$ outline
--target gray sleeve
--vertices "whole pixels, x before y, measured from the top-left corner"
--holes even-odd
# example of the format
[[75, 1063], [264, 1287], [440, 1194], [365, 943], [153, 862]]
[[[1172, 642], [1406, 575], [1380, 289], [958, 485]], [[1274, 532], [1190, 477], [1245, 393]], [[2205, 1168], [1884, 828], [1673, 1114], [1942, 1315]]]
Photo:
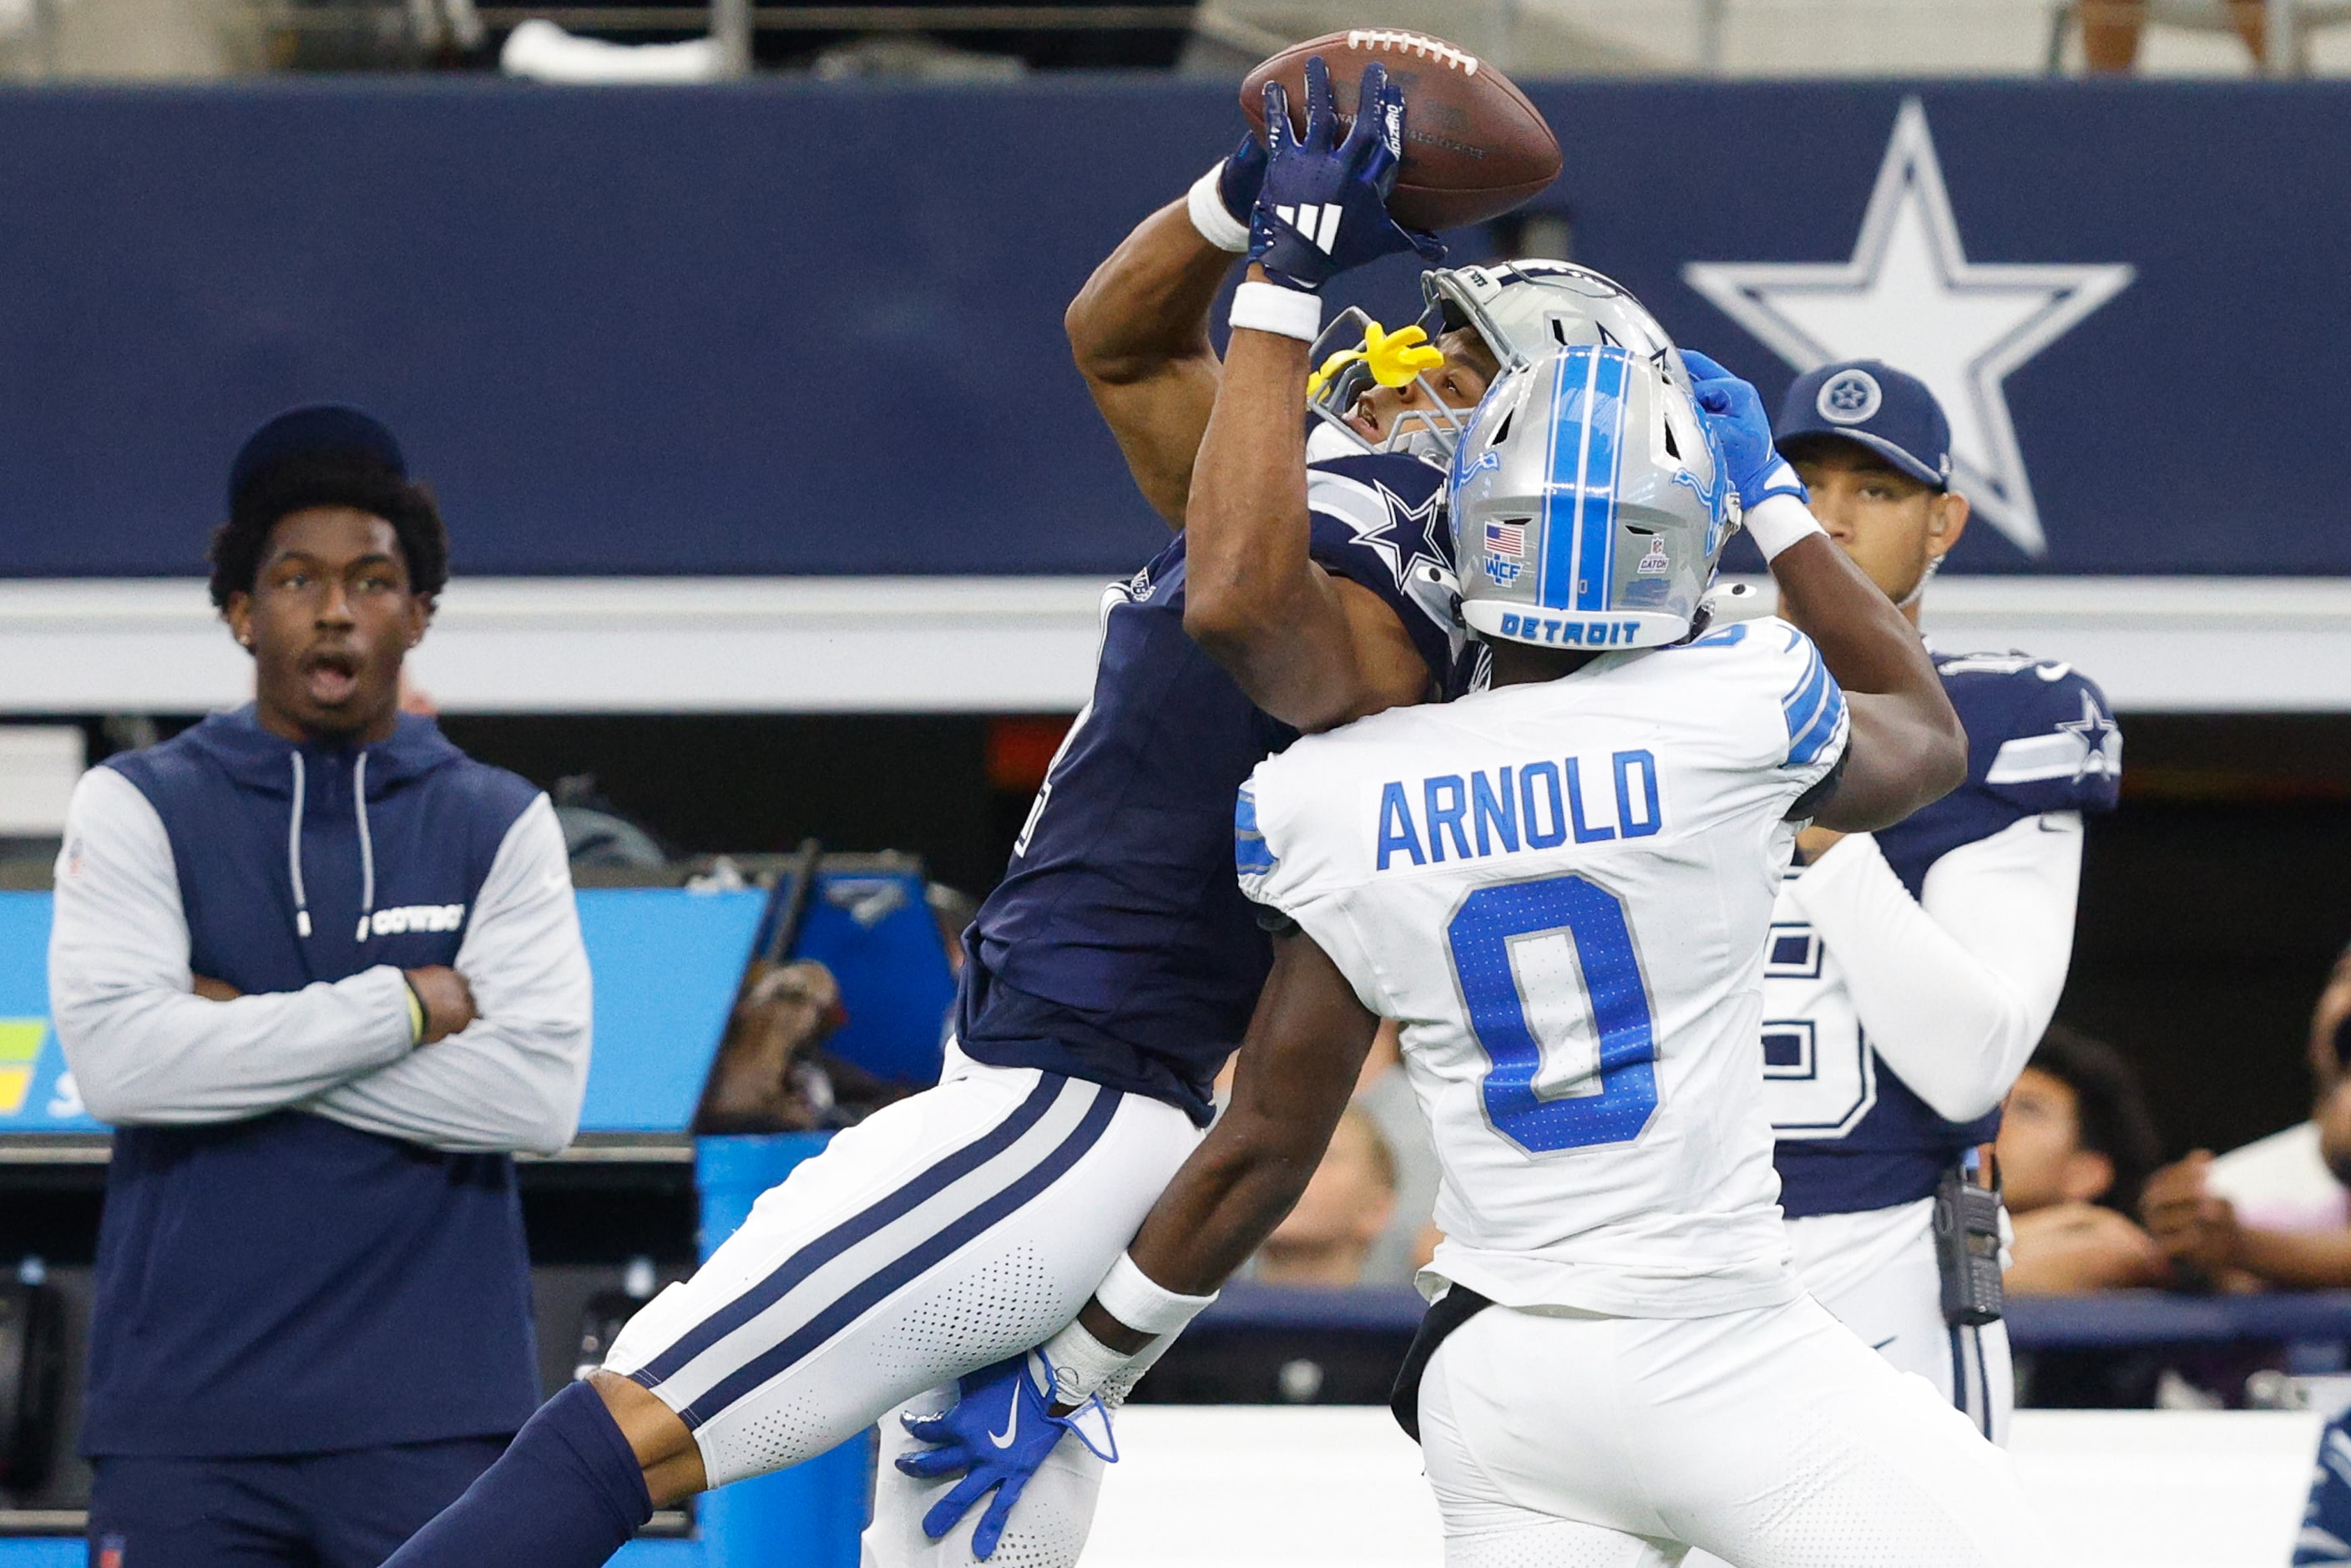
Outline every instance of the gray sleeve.
[[559, 1153], [576, 1133], [590, 1061], [591, 1032], [590, 979], [560, 827], [543, 794], [512, 825], [478, 894], [455, 966], [472, 988], [479, 1016], [468, 1029], [313, 1098], [304, 1108], [355, 1127], [449, 1151]]
[[398, 969], [381, 966], [335, 983], [216, 1003], [192, 993], [191, 945], [168, 834], [153, 807], [129, 779], [109, 768], [86, 773], [72, 797], [57, 874], [49, 960], [50, 1012], [77, 1088], [93, 1117], [116, 1124], [190, 1124], [237, 1120], [281, 1108], [407, 1055], [413, 1039], [405, 982]]

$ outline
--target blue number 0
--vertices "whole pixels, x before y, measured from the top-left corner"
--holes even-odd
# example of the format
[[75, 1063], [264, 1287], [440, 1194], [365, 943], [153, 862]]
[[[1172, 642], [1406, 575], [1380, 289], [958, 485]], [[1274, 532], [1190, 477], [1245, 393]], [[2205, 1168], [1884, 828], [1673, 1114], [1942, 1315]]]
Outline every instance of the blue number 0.
[[[1543, 1153], [1632, 1140], [1642, 1133], [1657, 1106], [1652, 1020], [1646, 989], [1620, 899], [1581, 874], [1565, 874], [1479, 889], [1466, 899], [1447, 927], [1451, 957], [1474, 1035], [1491, 1063], [1480, 1088], [1492, 1126], [1531, 1153]], [[1532, 1030], [1510, 953], [1513, 940], [1561, 930], [1573, 942], [1599, 1040], [1598, 1061], [1601, 1092], [1545, 1096], [1534, 1085], [1542, 1064], [1542, 1049]]]

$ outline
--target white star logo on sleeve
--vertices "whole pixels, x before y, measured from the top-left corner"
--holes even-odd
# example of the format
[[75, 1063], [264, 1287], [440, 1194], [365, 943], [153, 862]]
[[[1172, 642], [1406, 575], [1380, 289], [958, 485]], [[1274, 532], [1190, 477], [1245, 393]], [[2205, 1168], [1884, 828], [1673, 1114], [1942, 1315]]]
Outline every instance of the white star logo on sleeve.
[[2079, 781], [2094, 776], [2111, 777], [2119, 775], [2123, 743], [2119, 727], [2101, 711], [2087, 691], [2081, 693], [2081, 718], [2058, 722], [2050, 733], [2010, 738], [2001, 746], [1983, 781], [1993, 786], [2064, 779]]
[[1921, 102], [1914, 97], [1902, 104], [1851, 259], [1843, 263], [1690, 263], [1683, 269], [1686, 281], [1801, 372], [1837, 360], [1875, 356], [1920, 378], [1941, 402], [1952, 427], [1953, 485], [1991, 525], [2030, 557], [2046, 554], [2046, 540], [2001, 387], [2003, 379], [2131, 283], [2131, 265], [1970, 263], [1966, 257]]

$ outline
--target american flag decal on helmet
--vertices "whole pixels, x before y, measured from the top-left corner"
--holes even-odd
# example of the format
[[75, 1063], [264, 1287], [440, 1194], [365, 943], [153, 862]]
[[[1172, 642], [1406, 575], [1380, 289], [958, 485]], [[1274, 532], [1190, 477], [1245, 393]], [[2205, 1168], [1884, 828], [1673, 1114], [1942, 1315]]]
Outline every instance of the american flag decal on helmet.
[[1486, 553], [1517, 559], [1523, 559], [1525, 549], [1525, 529], [1523, 524], [1489, 521], [1485, 525]]

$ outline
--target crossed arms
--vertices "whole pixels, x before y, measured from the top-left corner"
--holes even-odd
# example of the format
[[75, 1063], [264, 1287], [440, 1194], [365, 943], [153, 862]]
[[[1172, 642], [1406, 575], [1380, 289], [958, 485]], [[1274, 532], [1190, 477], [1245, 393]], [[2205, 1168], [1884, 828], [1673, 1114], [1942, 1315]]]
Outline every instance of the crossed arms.
[[544, 796], [516, 820], [479, 891], [456, 966], [471, 984], [481, 1015], [466, 1028], [431, 1045], [415, 1045], [404, 979], [389, 965], [293, 992], [213, 1000], [196, 993], [190, 939], [168, 835], [153, 808], [122, 775], [101, 768], [86, 775], [69, 810], [67, 854], [59, 863], [50, 956], [51, 1012], [78, 1091], [93, 1116], [120, 1125], [183, 1125], [235, 1121], [288, 1107], [441, 1150], [560, 1152], [575, 1132], [590, 1049], [590, 981], [559, 829]]

